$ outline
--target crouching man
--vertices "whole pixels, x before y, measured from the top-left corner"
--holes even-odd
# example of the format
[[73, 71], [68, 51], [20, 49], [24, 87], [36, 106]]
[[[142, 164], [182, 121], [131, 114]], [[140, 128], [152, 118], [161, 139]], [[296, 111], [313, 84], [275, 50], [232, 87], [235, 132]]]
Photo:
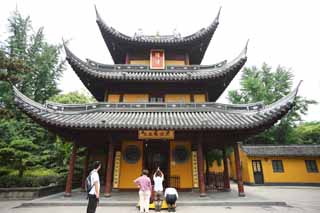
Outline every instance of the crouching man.
[[170, 188], [166, 188], [164, 195], [165, 198], [168, 206], [168, 212], [175, 212], [176, 204], [176, 202], [178, 198], [178, 194], [176, 189], [174, 188], [168, 187]]

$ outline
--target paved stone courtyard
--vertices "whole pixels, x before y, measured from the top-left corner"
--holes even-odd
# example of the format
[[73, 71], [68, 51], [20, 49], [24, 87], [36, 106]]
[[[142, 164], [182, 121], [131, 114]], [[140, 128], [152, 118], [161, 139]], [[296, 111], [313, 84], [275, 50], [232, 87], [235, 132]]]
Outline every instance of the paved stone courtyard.
[[[244, 212], [248, 213], [253, 212], [320, 212], [320, 187], [269, 186], [245, 186], [246, 197], [237, 197], [236, 184], [232, 184], [232, 188], [231, 192], [218, 192], [208, 193], [208, 197], [204, 198], [199, 198], [196, 192], [180, 193], [180, 198], [178, 204], [177, 212], [189, 213], [200, 212], [204, 213], [208, 212]], [[61, 213], [86, 212], [86, 203], [85, 194], [76, 191], [71, 198], [64, 198], [62, 193], [30, 201], [0, 201], [0, 213], [6, 213], [10, 212], [15, 213], [23, 212], [28, 213], [36, 213], [40, 212], [53, 213]], [[137, 194], [133, 192], [131, 193], [114, 193], [112, 198], [101, 198], [101, 205], [97, 208], [97, 213], [107, 212], [124, 213], [135, 213], [139, 211], [135, 208], [137, 198]], [[165, 209], [161, 212], [167, 212]]]

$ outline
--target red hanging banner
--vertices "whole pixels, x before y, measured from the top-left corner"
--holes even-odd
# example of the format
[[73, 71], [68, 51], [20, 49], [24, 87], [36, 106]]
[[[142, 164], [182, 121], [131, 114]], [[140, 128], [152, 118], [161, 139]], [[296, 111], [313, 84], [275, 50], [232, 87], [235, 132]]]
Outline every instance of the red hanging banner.
[[165, 57], [164, 50], [160, 50], [156, 49], [158, 50], [153, 49], [155, 50], [151, 50], [150, 55], [150, 69], [164, 69], [165, 67]]

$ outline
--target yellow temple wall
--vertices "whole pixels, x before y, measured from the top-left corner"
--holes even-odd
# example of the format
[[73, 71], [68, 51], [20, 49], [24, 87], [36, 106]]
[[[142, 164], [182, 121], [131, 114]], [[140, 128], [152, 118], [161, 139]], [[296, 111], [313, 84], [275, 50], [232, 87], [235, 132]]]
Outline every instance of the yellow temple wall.
[[[185, 65], [185, 61], [183, 60], [165, 60], [165, 64], [166, 66], [169, 65]], [[129, 64], [138, 65], [150, 65], [150, 60], [131, 60], [130, 59]]]
[[[165, 102], [179, 102], [190, 103], [191, 101], [191, 95], [193, 94], [165, 94], [164, 99]], [[149, 94], [124, 94], [123, 98], [123, 102], [133, 103], [134, 102], [149, 102]], [[110, 103], [119, 103], [120, 101], [120, 94], [109, 94], [107, 95], [106, 96], [106, 101]], [[204, 94], [194, 94], [193, 96], [195, 104], [196, 103], [202, 103], [206, 102], [206, 95]]]
[[[122, 189], [137, 189], [137, 188], [133, 182], [136, 178], [140, 176], [142, 172], [142, 167], [143, 161], [142, 163], [143, 155], [143, 145], [142, 141], [123, 141], [121, 147], [121, 155], [122, 153], [120, 164], [120, 169], [119, 188]], [[128, 145], [136, 145], [139, 149], [141, 153], [139, 161], [133, 164], [128, 163], [124, 160], [123, 155]]]
[[138, 65], [150, 65], [150, 60], [131, 60], [130, 59], [129, 64]]
[[149, 95], [147, 94], [124, 94], [123, 98], [123, 102], [131, 103], [140, 102], [149, 102]]
[[120, 100], [120, 94], [110, 94], [106, 96], [106, 100], [104, 101], [111, 103], [118, 103]]
[[[193, 187], [192, 168], [191, 147], [191, 142], [187, 141], [170, 141], [170, 176], [180, 176], [180, 188], [191, 188]], [[179, 145], [183, 146], [188, 150], [189, 154], [188, 160], [182, 163], [178, 163], [174, 161], [173, 155], [173, 151], [177, 145]]]
[[[304, 157], [248, 157], [244, 151], [240, 150], [242, 166], [243, 182], [248, 183], [255, 184], [252, 165], [252, 160], [260, 160], [262, 167], [264, 183], [289, 183], [293, 184], [295, 183], [299, 184], [308, 183], [320, 183], [320, 172], [310, 173], [308, 172], [306, 167], [305, 160], [315, 160], [317, 164], [318, 170], [320, 167], [320, 158]], [[272, 160], [282, 160], [284, 172], [274, 172], [272, 165]], [[230, 157], [231, 163], [231, 177], [236, 180], [234, 153], [232, 153]]]
[[165, 63], [167, 65], [186, 65], [184, 60], [166, 60]]
[[197, 103], [202, 103], [206, 102], [206, 95], [204, 94], [194, 94], [193, 98], [194, 96], [194, 102]]
[[[258, 157], [249, 157], [249, 164], [251, 165], [253, 160], [261, 160], [262, 167], [264, 179], [264, 183], [320, 183], [320, 172], [314, 173], [309, 173], [306, 167], [305, 160], [316, 160], [317, 165], [318, 169], [320, 165], [320, 159], [315, 158], [293, 157], [270, 157], [266, 158]], [[278, 173], [280, 172], [274, 172], [272, 165], [272, 160], [282, 160], [284, 172]], [[253, 171], [250, 171], [250, 183], [254, 183]]]
[[[242, 171], [242, 178], [244, 182], [248, 182], [248, 181], [252, 180], [252, 176], [251, 177], [250, 173], [252, 174], [252, 167], [249, 163], [248, 157], [247, 157], [246, 153], [245, 153], [240, 149], [239, 148], [240, 152], [240, 159]], [[237, 179], [236, 174], [235, 160], [234, 156], [234, 152], [232, 152], [230, 156], [230, 177], [235, 180]]]
[[190, 96], [192, 95], [188, 94], [166, 94], [164, 98], [165, 100], [165, 102], [176, 102], [189, 103], [191, 102], [191, 98]]

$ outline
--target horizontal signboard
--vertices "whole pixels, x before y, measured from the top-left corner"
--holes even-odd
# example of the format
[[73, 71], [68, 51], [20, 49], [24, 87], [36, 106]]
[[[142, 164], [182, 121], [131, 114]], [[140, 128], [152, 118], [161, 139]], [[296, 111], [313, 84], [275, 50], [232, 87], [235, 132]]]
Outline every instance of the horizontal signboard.
[[174, 131], [172, 130], [139, 130], [138, 133], [138, 139], [174, 139]]

